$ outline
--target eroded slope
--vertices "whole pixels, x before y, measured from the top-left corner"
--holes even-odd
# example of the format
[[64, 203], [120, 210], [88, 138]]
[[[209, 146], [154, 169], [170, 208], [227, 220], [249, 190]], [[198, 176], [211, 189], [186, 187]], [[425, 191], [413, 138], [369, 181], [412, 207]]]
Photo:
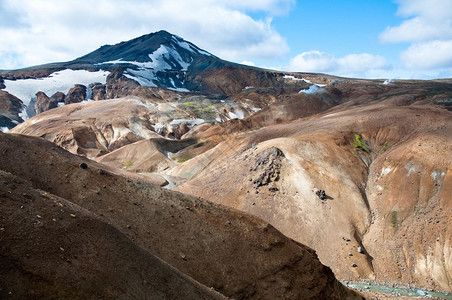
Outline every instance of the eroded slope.
[[[127, 177], [114, 175], [109, 168], [84, 158], [73, 155], [42, 139], [12, 134], [0, 134], [0, 147], [3, 157], [0, 163], [1, 169], [14, 175], [4, 175], [3, 183], [20, 186], [19, 192], [23, 187], [22, 178], [14, 184], [14, 176], [25, 178], [32, 189], [30, 193], [38, 198], [44, 206], [40, 208], [41, 219], [33, 213], [33, 220], [44, 222], [43, 230], [32, 231], [38, 236], [55, 232], [55, 240], [48, 236], [44, 240], [49, 242], [54, 241], [56, 249], [44, 258], [53, 263], [53, 253], [60, 251], [58, 244], [67, 243], [59, 238], [67, 239], [67, 235], [61, 235], [75, 225], [85, 229], [88, 224], [99, 224], [99, 228], [110, 228], [108, 232], [121, 236], [124, 246], [146, 255], [155, 255], [188, 276], [208, 287], [213, 287], [223, 295], [239, 299], [247, 298], [330, 299], [360, 298], [337, 282], [330, 269], [320, 264], [314, 251], [287, 238], [268, 224], [254, 217], [200, 199], [169, 191]], [[25, 240], [14, 240], [14, 248], [6, 247], [1, 253], [5, 257], [20, 253], [29, 247]], [[8, 206], [2, 204], [2, 216], [15, 206], [8, 201], [26, 201], [26, 195], [22, 194], [4, 198]], [[62, 228], [58, 227], [61, 211], [58, 203], [53, 203], [60, 198], [68, 200], [63, 203], [64, 217]], [[76, 260], [93, 259], [88, 252], [82, 252]], [[7, 236], [20, 235], [22, 231], [11, 226], [6, 229], [14, 231]], [[13, 212], [25, 220], [28, 210]], [[39, 273], [39, 266], [30, 265], [31, 271]], [[8, 216], [1, 221], [14, 224]], [[42, 191], [41, 198], [37, 197], [35, 189]], [[88, 223], [82, 226], [78, 221], [86, 219]], [[18, 282], [13, 280], [9, 285], [17, 287]], [[114, 256], [106, 257], [115, 265]], [[55, 272], [54, 268], [49, 265], [49, 272]], [[91, 245], [98, 245], [96, 241], [90, 241]], [[42, 201], [42, 197], [51, 199]], [[101, 263], [102, 259], [93, 261]]]

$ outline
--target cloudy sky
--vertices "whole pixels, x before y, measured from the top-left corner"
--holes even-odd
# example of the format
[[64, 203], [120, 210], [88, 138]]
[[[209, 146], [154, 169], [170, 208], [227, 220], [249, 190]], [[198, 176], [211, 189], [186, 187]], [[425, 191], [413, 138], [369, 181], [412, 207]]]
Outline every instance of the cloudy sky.
[[127, 0], [0, 0], [0, 69], [12, 69], [51, 62], [71, 60], [92, 51], [105, 44], [113, 44], [145, 34], [163, 29], [175, 34], [226, 60], [280, 70], [307, 72], [320, 72], [344, 76], [374, 78], [437, 78], [452, 77], [452, 0], [345, 0], [341, 1], [317, 0]]

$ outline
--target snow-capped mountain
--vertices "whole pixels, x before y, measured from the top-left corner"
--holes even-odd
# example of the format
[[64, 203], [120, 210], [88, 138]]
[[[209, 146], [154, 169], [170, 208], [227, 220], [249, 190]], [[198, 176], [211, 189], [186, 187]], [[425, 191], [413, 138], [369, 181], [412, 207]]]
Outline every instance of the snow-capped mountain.
[[75, 64], [91, 64], [97, 66], [102, 69], [111, 69], [111, 67], [123, 67], [125, 76], [137, 82], [142, 86], [157, 87], [163, 87], [184, 92], [189, 92], [185, 84], [187, 71], [195, 66], [215, 61], [219, 59], [182, 38], [164, 31], [153, 33], [136, 38], [132, 40], [114, 45], [106, 45], [91, 53], [77, 59], [70, 63]]
[[53, 63], [16, 70], [0, 71], [0, 128], [10, 128], [39, 112], [62, 105], [81, 101], [110, 99], [132, 95], [144, 97], [155, 94], [152, 89], [166, 89], [178, 93], [183, 97], [193, 94], [202, 95], [220, 94], [228, 98], [241, 92], [247, 87], [263, 88], [278, 87], [289, 93], [292, 89], [297, 92], [310, 86], [304, 80], [288, 80], [285, 73], [246, 66], [226, 61], [219, 58], [176, 35], [163, 31], [159, 31], [113, 45], [105, 45], [88, 54], [69, 62]]
[[[0, 71], [0, 83], [3, 90], [0, 96], [3, 100], [12, 96], [17, 97], [16, 102], [22, 101], [22, 110], [14, 112], [18, 117], [12, 122], [16, 123], [35, 115], [36, 94], [42, 91], [48, 98], [58, 92], [68, 95], [75, 84], [86, 86], [86, 95], [78, 100], [83, 101], [96, 98], [96, 100], [123, 96], [138, 86], [170, 89], [179, 92], [196, 92], [196, 85], [187, 82], [187, 72], [207, 68], [212, 64], [223, 65], [227, 63], [182, 38], [164, 31], [159, 31], [114, 45], [105, 45], [86, 55], [69, 62], [43, 65], [12, 71]], [[7, 123], [10, 128], [12, 123], [8, 121]], [[59, 102], [58, 106], [64, 105]], [[121, 93], [124, 88], [126, 92]], [[17, 105], [13, 108], [17, 110]]]

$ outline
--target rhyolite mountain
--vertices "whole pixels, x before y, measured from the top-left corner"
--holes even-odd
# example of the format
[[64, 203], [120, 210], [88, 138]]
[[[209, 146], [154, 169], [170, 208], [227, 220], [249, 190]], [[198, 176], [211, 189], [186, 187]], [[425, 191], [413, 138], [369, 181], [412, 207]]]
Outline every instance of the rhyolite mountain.
[[[49, 98], [57, 92], [68, 94], [75, 85], [82, 85], [86, 87], [86, 95], [76, 95], [74, 102], [90, 99], [98, 100], [116, 98], [129, 95], [152, 95], [156, 92], [151, 88], [162, 88], [180, 92], [207, 95], [220, 94], [226, 97], [237, 93], [246, 87], [277, 88], [279, 93], [283, 90], [297, 91], [310, 86], [305, 81], [287, 82], [283, 73], [255, 68], [225, 61], [181, 38], [163, 30], [114, 45], [106, 45], [88, 54], [69, 62], [53, 63], [16, 70], [0, 71], [0, 83], [2, 88], [0, 100], [5, 107], [0, 110], [2, 116], [0, 127], [12, 128], [16, 124], [42, 111], [42, 107], [49, 107], [49, 103], [42, 103], [36, 108], [36, 93], [43, 92]], [[322, 82], [330, 76], [323, 76]]]
[[[14, 176], [38, 182], [37, 188], [72, 201], [94, 213], [110, 214], [108, 224], [121, 224], [120, 231], [145, 246], [153, 246], [151, 254], [163, 259], [183, 273], [208, 286], [220, 275], [194, 266], [212, 265], [197, 247], [199, 240], [215, 253], [209, 241], [210, 228], [194, 229], [187, 217], [195, 212], [216, 228], [228, 228], [238, 217], [229, 214], [226, 220], [186, 205], [185, 214], [170, 214], [165, 223], [151, 224], [153, 234], [169, 234], [160, 249], [144, 237], [148, 229], [133, 217], [143, 209], [126, 202], [137, 195], [120, 185], [114, 192], [118, 197], [101, 197], [110, 191], [105, 177], [84, 181], [82, 169], [70, 162], [75, 156], [62, 155], [70, 160], [57, 165], [54, 158], [43, 155], [52, 144], [44, 143], [40, 137], [84, 158], [90, 170], [103, 170], [124, 176], [133, 184], [140, 180], [196, 197], [203, 203], [229, 207], [260, 218], [294, 241], [314, 249], [321, 262], [332, 269], [336, 278], [350, 283], [364, 281], [390, 289], [395, 286], [408, 286], [446, 292], [452, 292], [452, 158], [452, 80], [376, 80], [341, 78], [322, 74], [294, 73], [260, 69], [224, 61], [167, 32], [159, 32], [113, 46], [104, 46], [90, 54], [70, 62], [2, 72], [5, 88], [1, 91], [10, 106], [6, 117], [14, 119], [14, 111], [23, 109], [21, 101], [41, 112], [1, 135], [7, 142], [0, 144], [4, 157], [2, 170], [14, 174], [5, 177], [7, 182], [15, 181]], [[275, 291], [280, 288], [278, 296], [296, 297], [290, 285], [275, 273], [257, 274], [266, 282], [261, 291]], [[223, 253], [222, 262], [234, 261], [241, 265], [251, 256], [238, 244]], [[222, 283], [213, 287], [226, 296], [237, 295], [228, 288], [230, 278], [243, 271], [232, 264], [223, 274]], [[164, 206], [149, 210], [155, 217], [172, 210], [173, 202], [169, 208]], [[242, 298], [260, 298], [245, 287], [240, 294]], [[8, 147], [9, 143], [31, 149], [33, 144], [41, 145], [44, 150], [27, 151], [18, 146]], [[248, 238], [252, 229], [231, 232]], [[285, 248], [276, 241], [270, 250], [264, 247], [263, 252]], [[192, 250], [188, 255], [183, 249], [187, 242]], [[37, 99], [34, 105], [27, 103], [35, 95]], [[93, 183], [98, 180], [104, 182], [102, 188]], [[62, 84], [57, 89], [54, 83], [59, 80]], [[182, 234], [178, 227], [191, 232]], [[26, 140], [23, 135], [35, 137]], [[169, 193], [172, 197], [183, 194]]]

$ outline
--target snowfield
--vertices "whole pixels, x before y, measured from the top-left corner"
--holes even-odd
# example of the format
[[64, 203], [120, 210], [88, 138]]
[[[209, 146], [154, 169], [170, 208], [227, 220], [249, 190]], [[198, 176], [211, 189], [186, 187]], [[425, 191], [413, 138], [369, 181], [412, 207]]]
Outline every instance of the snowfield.
[[87, 86], [92, 83], [97, 82], [104, 84], [106, 83], [106, 79], [110, 72], [101, 70], [96, 72], [91, 72], [84, 70], [76, 70], [66, 69], [61, 71], [55, 72], [44, 78], [35, 79], [3, 80], [6, 87], [4, 90], [20, 99], [27, 107], [32, 99], [32, 98], [36, 97], [36, 93], [40, 91], [45, 93], [49, 97], [58, 91], [62, 92], [66, 94], [76, 84], [81, 84]]

